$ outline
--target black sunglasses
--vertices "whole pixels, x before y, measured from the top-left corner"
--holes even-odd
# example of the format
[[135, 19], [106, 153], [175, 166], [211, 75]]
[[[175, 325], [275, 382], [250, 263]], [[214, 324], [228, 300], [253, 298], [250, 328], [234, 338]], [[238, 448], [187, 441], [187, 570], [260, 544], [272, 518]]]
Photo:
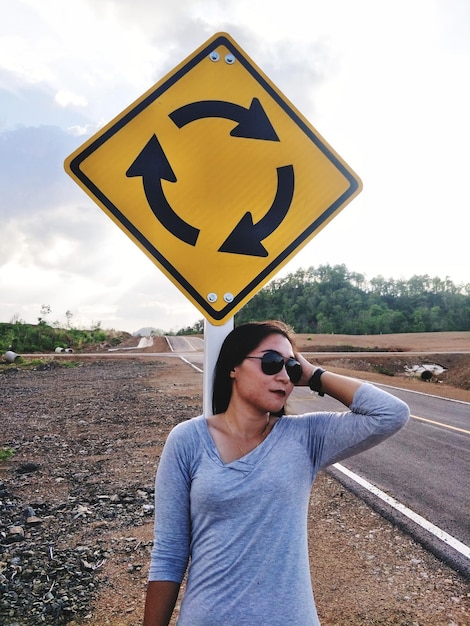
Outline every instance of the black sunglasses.
[[261, 368], [263, 373], [267, 375], [273, 375], [279, 373], [285, 365], [285, 367], [289, 378], [293, 384], [296, 384], [300, 379], [302, 375], [302, 368], [300, 363], [295, 359], [291, 357], [286, 359], [281, 355], [274, 351], [267, 351], [262, 357], [252, 356], [246, 356], [247, 359], [256, 359], [261, 361]]

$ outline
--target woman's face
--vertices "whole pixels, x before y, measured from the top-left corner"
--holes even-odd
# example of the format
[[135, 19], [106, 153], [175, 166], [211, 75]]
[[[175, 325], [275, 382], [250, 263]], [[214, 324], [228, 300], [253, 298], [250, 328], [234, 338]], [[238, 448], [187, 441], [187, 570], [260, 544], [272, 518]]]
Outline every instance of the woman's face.
[[[257, 358], [246, 358], [232, 370], [231, 377], [233, 381], [232, 390], [232, 400], [241, 400], [249, 404], [256, 410], [262, 413], [271, 412], [277, 412], [281, 410], [291, 393], [294, 385], [290, 380], [284, 366], [278, 373], [271, 375], [264, 374], [261, 367], [261, 361]], [[286, 337], [275, 333], [264, 339], [256, 348], [251, 351], [247, 357], [262, 357], [266, 352], [273, 351], [278, 353], [285, 359], [294, 357], [292, 345]]]

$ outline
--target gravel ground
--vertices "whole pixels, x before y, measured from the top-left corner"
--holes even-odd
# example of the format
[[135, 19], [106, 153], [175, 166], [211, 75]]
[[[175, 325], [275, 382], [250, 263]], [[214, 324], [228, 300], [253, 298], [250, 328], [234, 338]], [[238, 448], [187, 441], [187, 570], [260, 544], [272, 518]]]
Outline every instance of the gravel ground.
[[[147, 571], [152, 540], [153, 486], [155, 468], [166, 436], [173, 425], [202, 411], [202, 376], [175, 358], [82, 359], [74, 368], [55, 360], [31, 371], [10, 367], [0, 375], [0, 402], [2, 418], [2, 447], [13, 447], [17, 453], [8, 461], [0, 462], [0, 624], [7, 626], [26, 626], [74, 624], [133, 626], [141, 623]], [[463, 626], [470, 623], [470, 590], [468, 582], [370, 509], [327, 474], [320, 475], [312, 492], [309, 525], [312, 574], [318, 609], [323, 626], [397, 625], [408, 626]]]

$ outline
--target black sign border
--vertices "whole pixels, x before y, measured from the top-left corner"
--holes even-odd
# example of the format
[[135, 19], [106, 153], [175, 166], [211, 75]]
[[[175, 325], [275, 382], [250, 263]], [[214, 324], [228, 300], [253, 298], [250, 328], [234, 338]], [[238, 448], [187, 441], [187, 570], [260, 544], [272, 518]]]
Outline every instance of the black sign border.
[[[328, 147], [312, 131], [290, 106], [246, 57], [245, 53], [222, 34], [210, 40], [194, 57], [190, 57], [179, 69], [132, 108], [78, 154], [70, 162], [70, 171], [141, 245], [181, 286], [213, 320], [221, 321], [235, 309], [238, 309], [241, 302], [262, 283], [293, 252], [298, 248], [333, 215], [344, 204], [358, 191], [360, 183]], [[189, 72], [221, 44], [225, 46], [295, 123], [326, 157], [343, 175], [349, 183], [349, 188], [334, 202], [306, 229], [299, 235], [261, 272], [229, 303], [220, 311], [215, 310], [210, 304], [147, 239], [121, 212], [118, 208], [84, 173], [80, 168], [81, 164], [95, 151]]]

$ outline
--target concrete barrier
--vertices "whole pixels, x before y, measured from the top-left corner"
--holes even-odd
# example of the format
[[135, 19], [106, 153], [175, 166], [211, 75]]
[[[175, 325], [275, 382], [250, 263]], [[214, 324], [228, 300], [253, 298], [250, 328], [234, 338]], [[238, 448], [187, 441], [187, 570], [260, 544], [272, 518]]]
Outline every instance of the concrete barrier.
[[19, 355], [14, 352], [10, 350], [7, 350], [3, 356], [4, 360], [8, 363], [13, 363], [20, 358], [21, 358], [20, 355]]

